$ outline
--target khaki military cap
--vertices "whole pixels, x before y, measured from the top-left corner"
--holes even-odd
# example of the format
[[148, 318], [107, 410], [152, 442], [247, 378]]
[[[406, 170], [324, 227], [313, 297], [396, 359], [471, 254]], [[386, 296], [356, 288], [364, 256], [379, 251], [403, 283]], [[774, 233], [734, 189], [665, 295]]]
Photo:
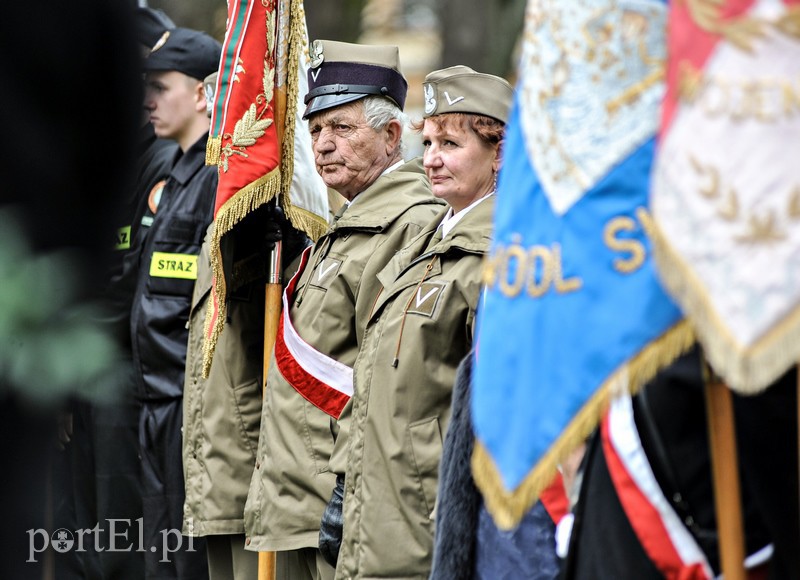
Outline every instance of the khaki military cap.
[[384, 96], [390, 99], [402, 110], [405, 102], [407, 90], [407, 83], [400, 70], [398, 46], [374, 45], [362, 45], [326, 40], [315, 40], [311, 45], [311, 61], [308, 76], [309, 91], [304, 100], [307, 106], [303, 116], [304, 119], [314, 113], [355, 101], [370, 95]]
[[466, 66], [459, 65], [431, 72], [426, 77], [423, 82], [425, 104], [424, 117], [450, 113], [467, 113], [485, 115], [507, 123], [509, 113], [513, 97], [513, 89], [507, 81], [497, 76], [477, 72]]

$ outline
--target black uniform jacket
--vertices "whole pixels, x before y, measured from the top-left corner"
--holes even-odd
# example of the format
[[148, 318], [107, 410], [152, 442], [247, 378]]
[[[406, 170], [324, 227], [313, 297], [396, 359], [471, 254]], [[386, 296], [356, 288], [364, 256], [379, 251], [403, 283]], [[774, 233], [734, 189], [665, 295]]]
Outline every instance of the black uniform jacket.
[[193, 288], [197, 275], [197, 261], [206, 228], [212, 220], [217, 181], [217, 168], [205, 165], [206, 135], [183, 154], [177, 151], [175, 162], [163, 191], [154, 221], [140, 249], [137, 286], [131, 314], [131, 333], [138, 397], [147, 400], [182, 397], [184, 369], [188, 336], [187, 324]]

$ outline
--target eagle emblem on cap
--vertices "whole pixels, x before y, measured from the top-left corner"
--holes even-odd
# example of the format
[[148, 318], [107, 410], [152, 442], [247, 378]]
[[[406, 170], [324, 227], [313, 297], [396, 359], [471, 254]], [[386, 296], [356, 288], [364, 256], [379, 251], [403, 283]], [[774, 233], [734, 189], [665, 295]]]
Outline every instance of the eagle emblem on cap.
[[425, 114], [429, 115], [436, 110], [437, 104], [435, 96], [435, 92], [432, 84], [428, 83], [423, 85], [425, 103], [424, 110]]
[[310, 50], [310, 66], [313, 68], [318, 68], [324, 60], [323, 49], [322, 41], [316, 40], [311, 43]]

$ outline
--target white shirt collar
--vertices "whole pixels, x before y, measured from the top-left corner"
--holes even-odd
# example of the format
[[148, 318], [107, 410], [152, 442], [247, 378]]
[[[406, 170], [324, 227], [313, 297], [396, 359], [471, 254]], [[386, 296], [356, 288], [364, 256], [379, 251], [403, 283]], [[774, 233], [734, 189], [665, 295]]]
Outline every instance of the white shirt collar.
[[465, 208], [454, 214], [452, 207], [446, 213], [439, 227], [442, 229], [442, 238], [446, 237], [459, 221], [468, 213], [483, 201], [496, 193], [493, 191], [488, 194], [478, 199]]

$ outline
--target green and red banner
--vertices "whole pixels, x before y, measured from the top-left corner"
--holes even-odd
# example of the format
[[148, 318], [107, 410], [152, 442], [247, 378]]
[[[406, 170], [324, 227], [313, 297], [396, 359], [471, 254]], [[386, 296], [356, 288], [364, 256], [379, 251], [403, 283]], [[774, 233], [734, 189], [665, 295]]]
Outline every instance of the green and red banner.
[[205, 371], [209, 370], [216, 342], [224, 326], [228, 282], [231, 278], [232, 265], [224, 262], [221, 250], [221, 240], [232, 233], [245, 217], [276, 198], [293, 225], [315, 239], [327, 228], [328, 213], [326, 188], [314, 169], [309, 136], [297, 111], [305, 92], [308, 46], [302, 0], [228, 0], [228, 23], [217, 81], [206, 162], [219, 167], [219, 180], [214, 213], [215, 226], [210, 251], [214, 280], [214, 291], [206, 321]]

